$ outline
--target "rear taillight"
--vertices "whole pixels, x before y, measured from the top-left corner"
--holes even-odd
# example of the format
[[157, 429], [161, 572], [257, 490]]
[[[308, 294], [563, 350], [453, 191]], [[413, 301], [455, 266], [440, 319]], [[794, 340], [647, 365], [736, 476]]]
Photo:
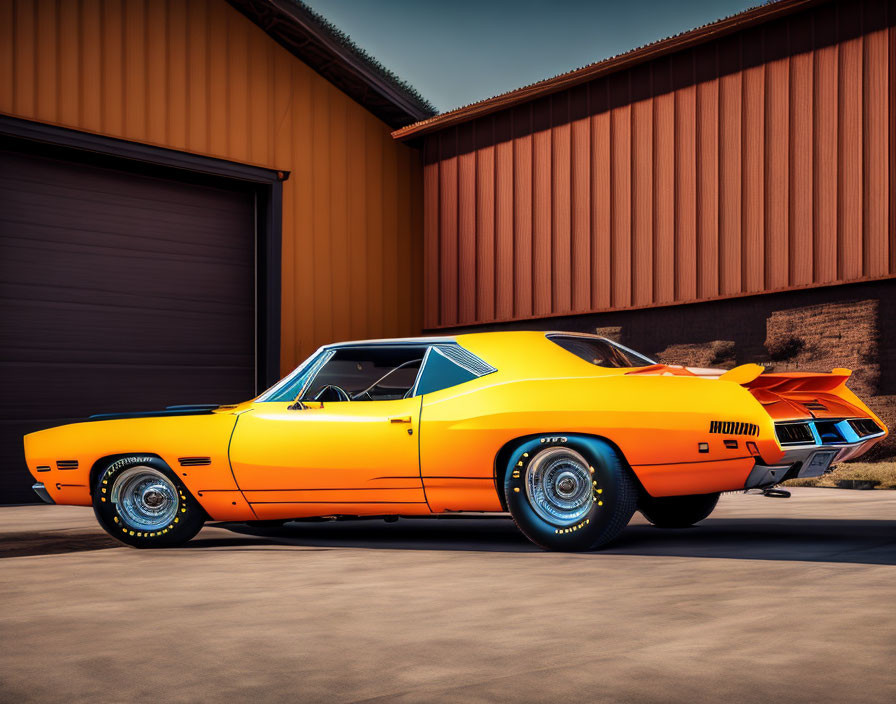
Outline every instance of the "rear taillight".
[[856, 433], [861, 437], [865, 437], [869, 435], [873, 435], [882, 432], [880, 428], [872, 419], [854, 419], [849, 421], [849, 424]]

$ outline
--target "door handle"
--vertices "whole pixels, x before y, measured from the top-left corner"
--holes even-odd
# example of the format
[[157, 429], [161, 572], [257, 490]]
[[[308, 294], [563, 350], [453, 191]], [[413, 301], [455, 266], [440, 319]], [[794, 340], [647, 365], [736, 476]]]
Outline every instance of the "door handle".
[[389, 422], [393, 424], [408, 424], [412, 422], [411, 416], [405, 416], [403, 417], [393, 417], [389, 419]]

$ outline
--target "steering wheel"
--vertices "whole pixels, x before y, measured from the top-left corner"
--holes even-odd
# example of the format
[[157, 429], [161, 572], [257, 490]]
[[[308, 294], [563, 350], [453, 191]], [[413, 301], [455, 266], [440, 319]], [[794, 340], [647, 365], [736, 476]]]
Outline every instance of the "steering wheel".
[[313, 401], [351, 401], [352, 399], [348, 393], [342, 388], [336, 385], [326, 385], [314, 396]]

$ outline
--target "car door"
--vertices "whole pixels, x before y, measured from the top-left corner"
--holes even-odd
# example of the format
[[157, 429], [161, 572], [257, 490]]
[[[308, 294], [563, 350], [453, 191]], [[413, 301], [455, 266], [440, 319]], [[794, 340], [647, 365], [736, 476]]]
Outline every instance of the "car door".
[[[369, 359], [400, 360], [414, 354], [412, 349], [392, 353], [379, 349], [367, 354], [364, 347], [341, 351], [321, 365], [303, 391], [304, 403], [296, 404], [291, 400], [261, 401], [239, 416], [230, 446], [231, 463], [236, 481], [259, 518], [281, 518], [341, 514], [362, 515], [428, 513], [419, 470], [419, 442], [420, 396], [394, 398], [404, 387], [396, 387], [393, 395], [376, 390], [358, 400], [313, 400], [324, 388], [340, 381], [352, 395], [362, 392], [366, 380], [378, 376], [391, 362], [377, 370]], [[404, 384], [413, 386], [414, 373], [406, 372]]]

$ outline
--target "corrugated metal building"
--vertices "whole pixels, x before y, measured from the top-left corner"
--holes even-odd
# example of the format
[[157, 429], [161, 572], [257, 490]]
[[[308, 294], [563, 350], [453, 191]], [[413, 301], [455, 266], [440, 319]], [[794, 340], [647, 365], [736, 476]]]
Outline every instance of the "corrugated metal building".
[[673, 362], [712, 364], [756, 361], [817, 368], [838, 361], [858, 370], [861, 390], [882, 396], [877, 406], [888, 419], [896, 421], [896, 342], [890, 308], [896, 296], [896, 4], [891, 0], [782, 0], [596, 64], [396, 130], [394, 137], [424, 150], [424, 326], [429, 329], [455, 329], [469, 326], [558, 328], [608, 331], [630, 345]]
[[778, 3], [581, 70], [399, 130], [399, 139], [422, 138], [425, 152], [426, 286], [425, 326], [429, 328], [654, 306], [894, 276], [896, 269], [893, 224], [892, 152], [893, 106], [893, 3], [882, 0], [834, 3], [803, 1]]
[[119, 0], [71, 2], [0, 0], [0, 337], [4, 393], [0, 411], [0, 501], [33, 500], [21, 453], [21, 435], [103, 410], [138, 410], [178, 403], [231, 401], [250, 397], [325, 341], [413, 334], [421, 328], [422, 195], [419, 151], [391, 140], [391, 130], [432, 114], [427, 105], [298, 3], [288, 0]]

